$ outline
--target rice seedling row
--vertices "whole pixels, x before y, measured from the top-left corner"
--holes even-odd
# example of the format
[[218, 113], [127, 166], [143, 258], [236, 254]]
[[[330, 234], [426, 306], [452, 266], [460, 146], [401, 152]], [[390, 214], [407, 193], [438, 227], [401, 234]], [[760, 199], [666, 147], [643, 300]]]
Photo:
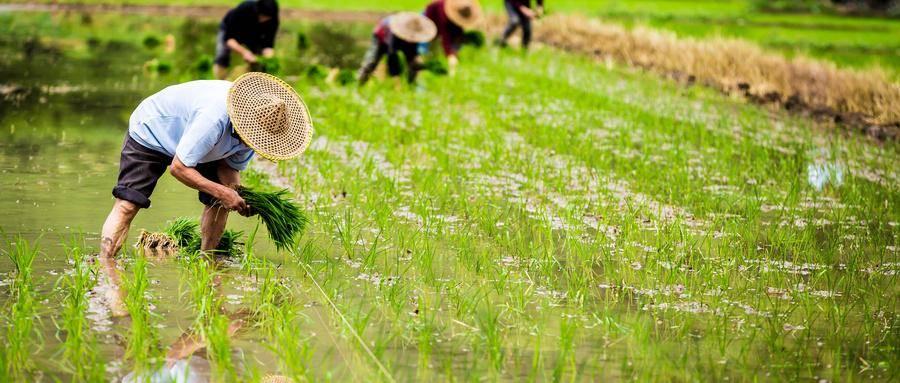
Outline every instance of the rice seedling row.
[[63, 277], [62, 283], [65, 293], [65, 297], [60, 329], [64, 338], [63, 343], [63, 356], [65, 368], [71, 373], [72, 380], [78, 382], [96, 382], [104, 380], [105, 372], [105, 365], [97, 346], [97, 339], [88, 316], [90, 308], [89, 297], [96, 284], [93, 275], [95, 271], [89, 259], [84, 252], [84, 246], [83, 241], [73, 241], [67, 252], [70, 262], [73, 267], [71, 274]]
[[1, 377], [7, 381], [25, 381], [33, 372], [35, 363], [32, 357], [32, 352], [37, 345], [35, 341], [40, 335], [35, 332], [35, 322], [37, 318], [37, 296], [34, 285], [33, 264], [38, 252], [37, 247], [20, 237], [10, 239], [4, 238], [4, 252], [13, 264], [13, 273], [10, 288], [10, 305], [4, 312], [4, 346], [0, 352], [0, 359], [3, 363]]

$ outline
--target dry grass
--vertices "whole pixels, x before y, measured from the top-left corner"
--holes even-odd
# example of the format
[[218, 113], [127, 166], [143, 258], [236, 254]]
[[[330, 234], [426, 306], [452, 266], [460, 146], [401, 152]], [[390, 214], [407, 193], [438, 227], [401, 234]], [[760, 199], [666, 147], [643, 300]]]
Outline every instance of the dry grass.
[[[554, 47], [615, 60], [670, 76], [699, 81], [727, 92], [738, 92], [758, 101], [777, 102], [788, 108], [800, 108], [819, 113], [825, 112], [845, 120], [860, 120], [865, 123], [886, 126], [900, 124], [900, 87], [879, 71], [854, 71], [836, 68], [833, 64], [800, 57], [793, 59], [765, 51], [756, 45], [742, 40], [718, 38], [700, 40], [689, 38], [680, 38], [672, 33], [640, 27], [629, 30], [620, 25], [608, 24], [574, 15], [556, 15], [544, 19], [534, 32], [536, 40]], [[502, 25], [502, 20], [496, 20], [490, 25]]]

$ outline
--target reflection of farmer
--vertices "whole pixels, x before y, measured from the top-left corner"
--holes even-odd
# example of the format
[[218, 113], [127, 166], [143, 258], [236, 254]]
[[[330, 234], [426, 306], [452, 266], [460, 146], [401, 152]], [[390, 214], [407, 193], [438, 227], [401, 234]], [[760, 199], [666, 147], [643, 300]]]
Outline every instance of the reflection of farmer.
[[214, 70], [215, 77], [222, 80], [227, 76], [226, 69], [230, 64], [230, 57], [231, 51], [238, 53], [249, 64], [257, 63], [257, 55], [261, 54], [265, 57], [270, 57], [274, 55], [274, 40], [279, 26], [278, 7], [276, 0], [249, 0], [242, 3], [227, 13], [221, 22], [217, 36], [217, 43]]
[[531, 40], [532, 32], [532, 27], [531, 23], [533, 19], [542, 15], [543, 11], [543, 0], [537, 0], [537, 7], [533, 10], [531, 7], [531, 0], [504, 0], [506, 10], [509, 20], [508, 24], [503, 34], [501, 45], [505, 46], [507, 41], [519, 26], [522, 28], [522, 47], [527, 49]]
[[[140, 209], [151, 207], [150, 199], [158, 180], [168, 170], [178, 180], [199, 192], [199, 199], [205, 206], [201, 219], [201, 250], [206, 251], [216, 248], [225, 228], [228, 212], [234, 210], [245, 216], [250, 213], [248, 206], [234, 188], [240, 184], [239, 172], [245, 169], [255, 153], [272, 160], [281, 160], [299, 156], [310, 142], [312, 131], [307, 109], [291, 87], [272, 76], [260, 73], [249, 73], [237, 79], [234, 83], [218, 80], [195, 81], [168, 87], [144, 100], [131, 115], [129, 129], [121, 154], [118, 184], [113, 190], [115, 203], [102, 229], [100, 260], [114, 285], [119, 281], [113, 260], [126, 239], [130, 224]], [[112, 306], [116, 306], [116, 296], [110, 296]]]
[[446, 56], [447, 56], [450, 74], [454, 74], [458, 61], [457, 54], [462, 44], [464, 37], [464, 30], [474, 28], [480, 20], [482, 14], [480, 5], [477, 0], [434, 0], [425, 8], [425, 15], [435, 23]]
[[412, 84], [415, 80], [418, 72], [422, 67], [421, 60], [418, 55], [418, 44], [431, 41], [436, 35], [436, 27], [431, 20], [419, 14], [413, 13], [399, 13], [383, 19], [374, 30], [372, 44], [366, 54], [358, 75], [359, 84], [364, 84], [374, 71], [382, 57], [387, 56], [388, 74], [393, 77], [400, 76], [402, 69], [399, 54], [402, 53], [406, 61], [407, 72], [407, 80]]

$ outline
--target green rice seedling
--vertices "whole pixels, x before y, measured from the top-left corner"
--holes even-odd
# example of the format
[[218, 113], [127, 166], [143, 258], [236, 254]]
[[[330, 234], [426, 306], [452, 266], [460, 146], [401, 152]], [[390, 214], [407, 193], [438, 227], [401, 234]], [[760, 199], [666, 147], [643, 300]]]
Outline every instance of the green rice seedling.
[[[183, 217], [170, 221], [163, 232], [171, 241], [176, 243], [181, 252], [187, 254], [200, 251], [201, 245], [201, 235], [199, 229], [199, 222], [195, 219]], [[223, 255], [234, 256], [240, 254], [243, 244], [241, 240], [243, 232], [228, 229], [224, 231], [217, 247], [216, 252]]]
[[27, 381], [30, 371], [35, 367], [32, 358], [32, 346], [36, 336], [41, 336], [33, 331], [36, 318], [36, 293], [34, 289], [33, 270], [33, 263], [39, 250], [22, 237], [7, 241], [5, 253], [13, 263], [15, 275], [10, 290], [12, 306], [7, 317], [7, 327], [5, 331], [5, 344], [1, 352], [5, 363], [3, 367], [5, 375], [12, 381]]
[[67, 255], [74, 268], [73, 274], [64, 278], [63, 284], [66, 289], [66, 295], [63, 308], [62, 330], [64, 331], [63, 356], [66, 367], [72, 374], [72, 380], [78, 382], [96, 382], [104, 380], [105, 366], [97, 348], [96, 338], [90, 328], [87, 315], [89, 305], [87, 295], [96, 282], [91, 275], [92, 271], [89, 263], [86, 259], [80, 243], [74, 242], [67, 250]]
[[199, 250], [200, 235], [199, 228], [200, 226], [198, 221], [193, 218], [181, 217], [169, 222], [163, 232], [175, 241], [180, 248], [185, 250], [190, 253], [195, 245]]
[[504, 346], [500, 318], [500, 313], [489, 306], [487, 306], [479, 310], [475, 318], [476, 323], [479, 330], [481, 340], [484, 346], [484, 351], [487, 355], [493, 373], [500, 374], [502, 370], [504, 361]]
[[574, 349], [574, 342], [577, 331], [577, 319], [565, 317], [560, 321], [559, 346], [556, 363], [553, 370], [553, 382], [562, 382], [563, 376], [567, 368], [571, 368], [573, 376], [571, 380], [575, 381], [575, 374], [578, 372], [575, 370]]
[[193, 307], [195, 315], [193, 327], [207, 347], [207, 354], [212, 365], [213, 369], [212, 373], [216, 381], [237, 381], [237, 373], [231, 356], [231, 337], [236, 330], [233, 326], [237, 324], [222, 311], [223, 300], [218, 290], [217, 272], [210, 259], [199, 252], [185, 254], [183, 261], [190, 275], [189, 282]]
[[289, 193], [286, 189], [274, 192], [261, 192], [246, 188], [240, 188], [239, 193], [253, 211], [267, 227], [271, 239], [279, 250], [288, 250], [293, 246], [298, 235], [302, 233], [308, 222], [307, 218], [301, 211], [299, 206], [289, 199]]
[[228, 382], [234, 382], [239, 380], [238, 375], [233, 362], [231, 352], [231, 332], [232, 320], [227, 316], [217, 311], [209, 320], [205, 325], [202, 332], [207, 346], [207, 355], [212, 365], [213, 381]]
[[469, 31], [465, 32], [463, 38], [463, 42], [465, 45], [469, 45], [476, 48], [480, 48], [485, 45], [486, 39], [484, 33], [480, 31], [474, 30], [476, 31]]
[[134, 363], [134, 369], [139, 377], [156, 367], [161, 350], [159, 346], [159, 336], [156, 330], [150, 309], [150, 302], [147, 297], [147, 292], [150, 282], [147, 274], [148, 270], [148, 262], [141, 248], [135, 252], [134, 264], [132, 266], [132, 276], [124, 278], [127, 292], [125, 299], [125, 304], [131, 320], [126, 348], [126, 357]]
[[281, 371], [298, 382], [303, 381], [312, 381], [308, 367], [312, 353], [308, 341], [296, 327], [294, 320], [297, 316], [296, 306], [292, 299], [292, 295], [285, 285], [277, 281], [274, 267], [270, 264], [266, 264], [261, 267], [265, 276], [261, 279], [253, 308], [254, 323], [261, 328], [269, 342], [269, 347], [278, 357]]
[[243, 232], [229, 229], [224, 231], [222, 237], [221, 237], [216, 251], [220, 254], [231, 256], [237, 256], [241, 254], [244, 243], [242, 242]]

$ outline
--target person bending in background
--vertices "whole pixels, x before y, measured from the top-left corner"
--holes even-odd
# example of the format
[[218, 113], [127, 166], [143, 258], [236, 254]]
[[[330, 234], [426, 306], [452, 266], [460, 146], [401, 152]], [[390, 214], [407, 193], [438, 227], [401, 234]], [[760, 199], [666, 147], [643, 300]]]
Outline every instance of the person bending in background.
[[433, 0], [426, 8], [424, 14], [437, 26], [437, 36], [440, 37], [444, 52], [447, 58], [450, 76], [454, 75], [458, 64], [458, 52], [463, 42], [465, 30], [476, 27], [482, 16], [482, 10], [477, 0]]
[[214, 63], [214, 76], [218, 79], [224, 79], [227, 75], [227, 69], [230, 65], [230, 56], [232, 51], [236, 52], [249, 64], [255, 64], [258, 60], [257, 56], [273, 57], [275, 37], [279, 26], [279, 9], [276, 0], [250, 0], [243, 2], [227, 13], [221, 22], [217, 36], [216, 56]]
[[405, 12], [386, 17], [377, 25], [373, 33], [372, 44], [366, 54], [358, 74], [358, 80], [361, 86], [368, 80], [382, 58], [387, 55], [388, 74], [392, 77], [398, 76], [403, 72], [399, 56], [401, 51], [405, 58], [407, 70], [407, 79], [408, 83], [414, 83], [418, 73], [424, 67], [418, 52], [418, 45], [433, 40], [437, 32], [437, 28], [431, 20], [420, 14]]
[[536, 0], [537, 7], [532, 10], [531, 0], [504, 0], [505, 6], [509, 21], [507, 26], [500, 41], [500, 46], [507, 47], [507, 41], [520, 26], [522, 30], [522, 37], [521, 44], [523, 49], [527, 49], [530, 43], [532, 35], [532, 20], [543, 15], [543, 0]]

